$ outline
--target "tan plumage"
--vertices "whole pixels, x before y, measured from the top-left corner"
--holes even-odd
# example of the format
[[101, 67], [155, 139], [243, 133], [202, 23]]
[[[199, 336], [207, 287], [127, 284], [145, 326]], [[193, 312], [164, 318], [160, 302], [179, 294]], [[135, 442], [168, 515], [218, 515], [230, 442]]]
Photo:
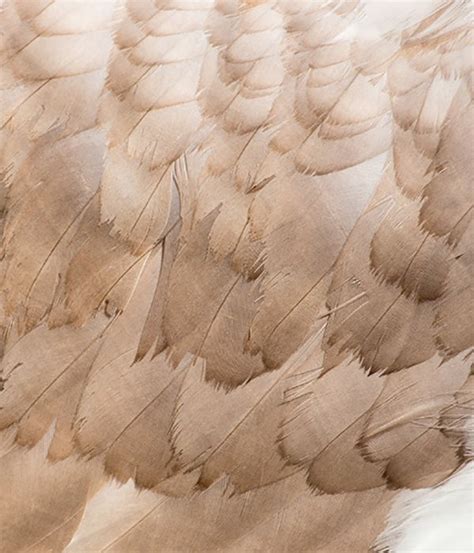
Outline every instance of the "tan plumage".
[[128, 552], [366, 551], [375, 545], [398, 491], [443, 483], [472, 457], [465, 428], [472, 411], [471, 353], [474, 344], [472, 306], [472, 53], [468, 3], [443, 1], [384, 33], [365, 2], [313, 2], [222, 0], [134, 0], [80, 3], [57, 0], [8, 0], [0, 12], [2, 36], [0, 173], [2, 180], [1, 328], [3, 348], [0, 401], [1, 491], [0, 510], [1, 552]]

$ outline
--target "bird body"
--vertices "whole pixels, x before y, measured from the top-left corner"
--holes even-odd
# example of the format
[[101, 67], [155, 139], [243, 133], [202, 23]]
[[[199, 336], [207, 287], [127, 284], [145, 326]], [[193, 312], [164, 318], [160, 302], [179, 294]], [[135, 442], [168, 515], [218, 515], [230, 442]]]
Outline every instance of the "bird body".
[[472, 34], [469, 2], [437, 1], [386, 30], [372, 2], [127, 0], [119, 1], [8, 0], [0, 13], [2, 36], [0, 173], [2, 177], [1, 262], [0, 266], [2, 350], [0, 406], [0, 549], [6, 553], [29, 552], [363, 552], [392, 546], [381, 538], [393, 505], [402, 491], [436, 487], [461, 472], [472, 458], [470, 419], [474, 399], [470, 357], [474, 341], [472, 307]]

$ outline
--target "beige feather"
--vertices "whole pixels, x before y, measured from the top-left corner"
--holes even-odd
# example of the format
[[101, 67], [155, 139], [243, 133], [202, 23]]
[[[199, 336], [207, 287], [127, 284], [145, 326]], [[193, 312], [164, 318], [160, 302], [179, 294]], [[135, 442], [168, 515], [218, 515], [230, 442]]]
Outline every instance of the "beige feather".
[[307, 552], [373, 551], [399, 490], [439, 486], [473, 458], [469, 442], [472, 411], [472, 270], [472, 38], [468, 3], [445, 0], [419, 7], [404, 20], [402, 6], [387, 8], [386, 18], [369, 2], [292, 2], [285, 0], [123, 0], [116, 1], [10, 0], [0, 9], [0, 145], [1, 329], [0, 410], [0, 534], [5, 552]]

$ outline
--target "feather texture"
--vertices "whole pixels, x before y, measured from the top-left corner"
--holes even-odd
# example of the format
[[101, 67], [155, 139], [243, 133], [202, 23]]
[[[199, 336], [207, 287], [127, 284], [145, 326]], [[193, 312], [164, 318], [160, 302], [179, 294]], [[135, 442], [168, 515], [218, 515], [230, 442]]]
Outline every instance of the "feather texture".
[[29, 552], [310, 552], [368, 551], [391, 544], [381, 535], [394, 499], [404, 490], [439, 486], [472, 460], [472, 289], [472, 33], [467, 2], [445, 1], [415, 8], [405, 21], [401, 7], [391, 8], [392, 26], [370, 2], [292, 2], [285, 0], [120, 0], [116, 1], [10, 0], [1, 6], [0, 261], [1, 296], [0, 455], [0, 528], [6, 553]]

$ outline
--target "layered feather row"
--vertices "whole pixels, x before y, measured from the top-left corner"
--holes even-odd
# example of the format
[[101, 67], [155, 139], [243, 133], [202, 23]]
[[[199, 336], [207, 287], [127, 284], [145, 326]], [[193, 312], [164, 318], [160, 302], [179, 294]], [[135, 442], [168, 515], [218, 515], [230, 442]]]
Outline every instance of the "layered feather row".
[[1, 10], [2, 42], [0, 173], [2, 177], [1, 325], [3, 350], [0, 402], [1, 456], [0, 530], [6, 552], [191, 551], [368, 551], [382, 531], [396, 490], [434, 486], [449, 478], [473, 456], [464, 431], [473, 403], [470, 354], [474, 343], [472, 313], [472, 193], [471, 36], [467, 3], [442, 1], [423, 18], [387, 33], [377, 33], [360, 2], [130, 0], [123, 2], [64, 2], [60, 0], [10, 0]]

